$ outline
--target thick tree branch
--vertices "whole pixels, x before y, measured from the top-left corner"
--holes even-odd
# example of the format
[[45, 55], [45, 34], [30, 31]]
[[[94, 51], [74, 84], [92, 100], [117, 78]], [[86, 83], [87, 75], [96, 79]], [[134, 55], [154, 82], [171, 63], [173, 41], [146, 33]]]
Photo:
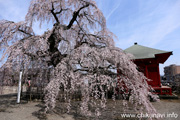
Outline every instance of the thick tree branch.
[[54, 31], [48, 39], [49, 47], [48, 51], [50, 56], [50, 58], [49, 65], [53, 65], [55, 68], [56, 66], [61, 60], [62, 59], [68, 55], [64, 54], [60, 54], [62, 53], [58, 50], [58, 45], [61, 40], [58, 40], [61, 38], [57, 38], [57, 34], [55, 34]]
[[85, 8], [89, 6], [89, 4], [86, 5], [82, 7], [77, 11], [74, 11], [73, 16], [73, 17], [69, 23], [67, 27], [67, 29], [70, 29], [74, 22], [75, 20], [76, 22], [77, 16], [78, 16], [80, 11]]

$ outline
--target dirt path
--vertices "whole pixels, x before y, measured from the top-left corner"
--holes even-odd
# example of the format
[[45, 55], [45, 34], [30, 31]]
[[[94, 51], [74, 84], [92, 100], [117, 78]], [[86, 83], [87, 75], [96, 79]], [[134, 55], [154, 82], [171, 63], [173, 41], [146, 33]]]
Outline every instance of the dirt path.
[[73, 116], [65, 114], [61, 115], [61, 116], [54, 113], [53, 114], [49, 114], [46, 116], [45, 117], [42, 111], [41, 113], [42, 106], [43, 108], [42, 102], [28, 102], [24, 100], [21, 100], [21, 104], [16, 104], [16, 96], [4, 96], [6, 97], [1, 96], [0, 99], [0, 120], [74, 120], [73, 117]]
[[37, 120], [39, 119], [31, 114], [35, 111], [39, 111], [37, 110], [41, 109], [36, 106], [38, 103], [27, 103], [29, 104], [16, 105], [13, 107], [7, 108], [4, 112], [0, 112], [0, 120]]
[[[58, 114], [54, 113], [49, 114], [45, 116], [41, 110], [43, 107], [43, 103], [41, 102], [33, 102], [21, 101], [21, 104], [16, 104], [16, 96], [6, 97], [8, 96], [4, 97], [0, 97], [0, 120], [76, 120], [84, 120], [88, 119], [86, 117], [78, 116], [79, 117], [72, 115], [74, 114], [69, 115], [67, 114], [63, 114], [59, 112]], [[165, 113], [165, 117], [161, 118], [164, 120], [180, 120], [180, 100], [162, 100], [159, 102], [153, 102], [152, 104], [154, 105], [158, 112], [162, 114], [163, 116]], [[128, 119], [132, 120], [136, 120], [138, 118], [119, 118], [120, 114], [116, 113], [118, 112], [114, 113], [111, 109], [107, 108], [109, 109], [105, 110], [103, 114], [98, 120], [124, 120]], [[121, 101], [120, 100], [118, 104], [117, 102], [117, 107], [116, 111], [122, 111]], [[110, 101], [108, 105], [112, 107], [112, 101]], [[174, 118], [177, 116], [172, 116], [174, 115], [173, 114], [178, 115], [178, 118]], [[89, 118], [89, 120], [93, 120], [95, 118]], [[172, 115], [168, 115], [171, 114], [172, 114]]]
[[[160, 102], [154, 102], [152, 103], [155, 107], [158, 112], [162, 115], [166, 116], [162, 118], [164, 119], [162, 120], [180, 120], [180, 99], [178, 100], [160, 100]], [[177, 119], [176, 117], [177, 115]]]

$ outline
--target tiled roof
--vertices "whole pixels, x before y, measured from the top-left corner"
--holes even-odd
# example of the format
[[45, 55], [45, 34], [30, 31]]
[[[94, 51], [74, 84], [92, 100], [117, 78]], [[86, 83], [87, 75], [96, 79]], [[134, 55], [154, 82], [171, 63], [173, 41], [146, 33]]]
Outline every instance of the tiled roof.
[[168, 53], [172, 51], [165, 51], [152, 48], [147, 47], [140, 45], [139, 46], [136, 42], [134, 45], [124, 50], [126, 53], [130, 53], [134, 55], [134, 59], [142, 59], [151, 58], [155, 58], [155, 55], [158, 54]]

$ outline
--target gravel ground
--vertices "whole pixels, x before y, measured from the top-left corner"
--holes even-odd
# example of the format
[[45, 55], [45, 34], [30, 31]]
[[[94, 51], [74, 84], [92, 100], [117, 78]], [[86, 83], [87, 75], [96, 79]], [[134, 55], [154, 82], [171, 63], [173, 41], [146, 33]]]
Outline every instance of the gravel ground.
[[[69, 113], [71, 114], [63, 114], [64, 111], [59, 107], [56, 108], [53, 112], [46, 115], [42, 112], [43, 107], [43, 103], [39, 101], [28, 102], [24, 100], [21, 101], [21, 104], [16, 104], [16, 96], [0, 96], [0, 120], [95, 120], [93, 119], [102, 120], [138, 120], [138, 118], [122, 118], [121, 114], [119, 113], [122, 113], [122, 101], [120, 100], [116, 102], [116, 106], [115, 110], [112, 110], [113, 103], [112, 99], [108, 101], [107, 109], [102, 112], [102, 116], [98, 118], [93, 117], [89, 118], [82, 116], [78, 114], [77, 106], [76, 104], [80, 104], [77, 102], [72, 108], [72, 112]], [[152, 102], [152, 103], [160, 114], [162, 115], [162, 120], [180, 120], [180, 100], [171, 100], [167, 99], [169, 100], [160, 100], [160, 102]], [[134, 113], [132, 109], [131, 110], [130, 108], [128, 113]], [[60, 103], [57, 104], [60, 104], [58, 105], [63, 107], [64, 104]]]
[[162, 115], [166, 116], [162, 118], [164, 119], [162, 120], [180, 120], [180, 99], [176, 100], [162, 100], [161, 98], [160, 102], [154, 102], [152, 103], [155, 107], [159, 114], [160, 113]]
[[61, 115], [61, 116], [57, 114], [53, 113], [52, 114], [44, 115], [42, 111], [43, 107], [43, 103], [39, 101], [36, 101], [36, 100], [32, 102], [24, 101], [26, 100], [21, 100], [21, 104], [16, 104], [16, 96], [1, 96], [0, 99], [0, 120], [74, 120], [73, 117], [73, 116], [65, 114]]

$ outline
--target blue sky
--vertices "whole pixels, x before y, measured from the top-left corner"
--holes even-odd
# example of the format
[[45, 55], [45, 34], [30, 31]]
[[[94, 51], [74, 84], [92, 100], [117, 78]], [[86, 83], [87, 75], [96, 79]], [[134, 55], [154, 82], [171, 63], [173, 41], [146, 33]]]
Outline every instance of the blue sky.
[[[125, 49], [131, 46], [136, 42], [138, 42], [138, 44], [150, 47], [167, 51], [173, 51], [173, 55], [162, 65], [160, 65], [160, 71], [163, 75], [163, 67], [172, 64], [176, 64], [180, 65], [180, 0], [96, 0], [98, 6], [102, 11], [107, 21], [107, 27], [117, 36], [118, 40], [115, 40], [116, 46]], [[26, 15], [30, 1], [31, 0], [0, 0], [0, 20], [5, 19], [17, 22], [24, 20], [24, 16]], [[42, 34], [44, 30], [46, 30], [49, 25], [44, 25], [40, 30], [37, 25], [35, 25], [34, 29], [37, 34]]]

